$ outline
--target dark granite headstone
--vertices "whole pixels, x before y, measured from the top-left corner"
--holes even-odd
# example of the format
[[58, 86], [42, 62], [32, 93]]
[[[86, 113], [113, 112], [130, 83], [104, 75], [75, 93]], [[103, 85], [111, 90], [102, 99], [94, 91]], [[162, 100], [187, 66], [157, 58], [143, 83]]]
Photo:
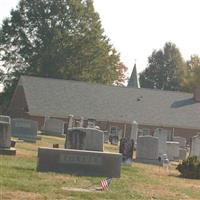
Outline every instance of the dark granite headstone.
[[65, 148], [70, 149], [84, 150], [97, 151], [103, 151], [104, 136], [104, 132], [100, 130], [93, 128], [87, 128], [78, 127], [69, 129], [66, 137]]
[[86, 137], [86, 132], [84, 130], [86, 129], [81, 129], [83, 128], [79, 129], [74, 128], [68, 131], [67, 140], [68, 140], [67, 144], [67, 148], [71, 149], [84, 150], [85, 143]]
[[134, 140], [132, 139], [122, 138], [120, 141], [119, 153], [123, 154], [122, 155], [123, 162], [124, 161], [125, 161], [129, 159], [130, 160], [134, 159], [133, 158], [134, 144]]
[[36, 142], [37, 137], [38, 123], [38, 122], [31, 120], [20, 118], [14, 118], [16, 119], [12, 119], [11, 124], [11, 130], [12, 136], [18, 137], [18, 138], [23, 140], [25, 141], [32, 142]]
[[59, 148], [59, 144], [53, 144], [53, 148]]
[[11, 147], [15, 147], [16, 143], [16, 141], [12, 140], [11, 141]]
[[68, 149], [63, 149], [43, 148], [43, 147], [38, 149], [38, 160], [37, 171], [46, 171], [65, 172], [72, 173], [77, 175], [90, 176], [95, 176], [116, 177], [120, 177], [121, 167], [121, 161], [122, 157], [121, 154], [116, 153], [112, 153], [93, 151], [78, 150]]

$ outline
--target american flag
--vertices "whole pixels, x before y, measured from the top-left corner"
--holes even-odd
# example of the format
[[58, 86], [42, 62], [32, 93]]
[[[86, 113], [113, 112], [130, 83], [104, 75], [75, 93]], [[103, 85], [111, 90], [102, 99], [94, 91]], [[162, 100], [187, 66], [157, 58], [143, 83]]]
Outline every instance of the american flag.
[[102, 180], [100, 184], [101, 184], [101, 189], [103, 190], [107, 189], [110, 184], [112, 180], [112, 178], [107, 178], [103, 180]]

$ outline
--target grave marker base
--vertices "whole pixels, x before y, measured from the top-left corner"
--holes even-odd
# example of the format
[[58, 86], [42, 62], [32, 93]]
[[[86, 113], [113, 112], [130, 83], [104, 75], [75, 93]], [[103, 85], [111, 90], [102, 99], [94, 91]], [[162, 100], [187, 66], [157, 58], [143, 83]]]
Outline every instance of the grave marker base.
[[38, 156], [37, 171], [52, 171], [57, 172], [68, 173], [83, 176], [96, 176], [113, 177], [120, 178], [121, 167], [122, 155], [118, 153], [103, 152], [91, 151], [80, 150], [68, 149], [50, 148], [40, 147], [38, 150]]
[[14, 148], [0, 148], [0, 155], [16, 155], [16, 149]]

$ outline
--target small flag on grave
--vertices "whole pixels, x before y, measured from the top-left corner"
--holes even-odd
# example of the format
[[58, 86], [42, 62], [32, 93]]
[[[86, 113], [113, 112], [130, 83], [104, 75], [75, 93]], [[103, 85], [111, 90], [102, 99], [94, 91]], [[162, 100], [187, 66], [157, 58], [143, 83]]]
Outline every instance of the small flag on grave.
[[103, 190], [108, 189], [109, 186], [112, 180], [112, 178], [107, 178], [103, 180], [102, 180], [100, 184], [101, 184], [101, 189]]

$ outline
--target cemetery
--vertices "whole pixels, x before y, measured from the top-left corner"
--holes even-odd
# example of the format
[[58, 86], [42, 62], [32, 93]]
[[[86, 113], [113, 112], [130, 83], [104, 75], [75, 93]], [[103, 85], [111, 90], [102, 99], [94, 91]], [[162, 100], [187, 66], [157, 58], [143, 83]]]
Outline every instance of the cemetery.
[[[16, 91], [10, 106], [10, 116], [0, 116], [0, 127], [1, 131], [0, 138], [1, 169], [0, 174], [2, 178], [1, 183], [4, 192], [2, 194], [4, 199], [13, 199], [17, 194], [17, 199], [22, 199], [30, 195], [30, 199], [65, 199], [66, 194], [71, 199], [88, 199], [88, 192], [92, 199], [147, 199], [163, 199], [167, 196], [171, 199], [177, 199], [177, 195], [182, 199], [186, 198], [190, 199], [200, 197], [199, 186], [199, 167], [200, 149], [200, 137], [196, 121], [194, 121], [192, 127], [179, 128], [185, 120], [178, 121], [178, 125], [166, 118], [166, 115], [160, 116], [160, 120], [154, 116], [145, 116], [141, 111], [141, 107], [147, 106], [145, 102], [136, 103], [134, 108], [140, 107], [140, 111], [136, 109], [129, 113], [131, 105], [120, 105], [123, 111], [114, 106], [108, 108], [106, 103], [100, 110], [99, 104], [104, 101], [111, 105], [108, 98], [104, 96], [108, 91], [116, 95], [113, 88], [83, 84], [79, 82], [69, 82], [54, 80], [55, 85], [65, 86], [66, 92], [72, 98], [67, 101], [61, 100], [58, 107], [53, 100], [45, 99], [46, 97], [34, 98], [35, 94], [29, 92], [35, 91], [39, 95], [43, 94], [52, 82], [45, 79], [22, 76], [16, 90], [24, 91], [19, 95]], [[103, 178], [112, 179], [112, 183], [108, 190], [104, 191], [99, 185]], [[103, 91], [100, 102], [95, 96], [88, 92], [93, 89]], [[73, 91], [73, 87], [84, 90], [86, 94], [82, 94], [81, 98]], [[195, 168], [192, 172], [187, 170], [190, 161]], [[169, 112], [176, 117], [171, 106], [168, 111], [164, 109], [165, 113]], [[80, 98], [85, 99], [88, 105], [81, 103]], [[20, 109], [23, 113], [15, 113], [16, 108]], [[48, 104], [42, 104], [41, 99], [43, 99]], [[163, 123], [162, 118], [166, 120], [167, 126]], [[185, 94], [179, 98], [186, 98]], [[21, 98], [20, 103], [15, 100]], [[61, 99], [65, 97], [62, 92]], [[194, 178], [186, 180], [182, 178]], [[28, 109], [25, 113], [24, 107]], [[69, 85], [70, 90], [66, 89]], [[69, 111], [64, 114], [65, 110]], [[144, 96], [140, 96], [143, 100]]]
[[[200, 200], [200, 61], [198, 41], [199, 37], [196, 24], [200, 14], [198, 2], [158, 1], [75, 0], [1, 0], [0, 13], [0, 200], [105, 200], [188, 200]], [[186, 28], [188, 22], [193, 29]], [[184, 55], [180, 51], [179, 46], [183, 49]], [[159, 48], [164, 41], [164, 46]]]
[[[1, 128], [0, 149], [5, 149], [16, 153], [6, 153], [1, 156], [1, 168], [0, 172], [3, 199], [22, 199], [28, 196], [32, 199], [56, 199], [68, 197], [78, 199], [87, 199], [89, 196], [95, 199], [101, 198], [118, 199], [148, 199], [152, 198], [163, 199], [167, 196], [171, 199], [177, 199], [177, 195], [181, 198], [197, 198], [200, 194], [199, 188], [200, 184], [199, 180], [186, 180], [181, 178], [180, 173], [176, 168], [180, 160], [187, 158], [189, 154], [199, 156], [199, 135], [192, 137], [190, 151], [188, 151], [185, 139], [180, 137], [172, 137], [164, 128], [155, 129], [154, 135], [138, 135], [138, 123], [133, 121], [131, 128], [129, 137], [122, 137], [115, 143], [108, 141], [108, 133], [99, 129], [95, 119], [88, 119], [80, 118], [80, 120], [75, 122], [73, 115], [70, 115], [67, 123], [66, 137], [55, 136], [51, 134], [40, 135], [41, 140], [36, 140], [37, 132], [37, 124], [30, 120], [20, 119], [11, 119], [5, 115], [1, 117], [2, 124], [6, 124], [5, 128]], [[99, 184], [103, 177], [112, 177], [113, 181], [108, 191], [104, 191], [96, 194], [95, 188], [99, 187]], [[16, 142], [15, 149], [11, 148], [11, 133]], [[72, 191], [65, 190], [62, 188], [72, 188]], [[12, 159], [7, 155], [15, 155]], [[104, 134], [107, 138], [105, 142]], [[35, 142], [30, 142], [33, 138]], [[31, 179], [27, 178], [31, 176]]]
[[[71, 192], [62, 190], [62, 187], [86, 188], [90, 186], [94, 187], [98, 186], [103, 177], [87, 176], [81, 176], [71, 175], [67, 173], [43, 172], [36, 172], [37, 162], [38, 147], [44, 147], [52, 148], [53, 144], [59, 144], [59, 148], [64, 148], [64, 138], [52, 136], [42, 135], [42, 139], [35, 142], [37, 143], [16, 143], [17, 155], [11, 159], [10, 156], [1, 156], [1, 166], [0, 175], [1, 179], [2, 199], [26, 199], [27, 197], [31, 200], [40, 199], [38, 200], [51, 199], [66, 199], [70, 198], [75, 199], [137, 199], [149, 199], [153, 198], [158, 199], [166, 199], [166, 196], [171, 199], [182, 199], [186, 198], [191, 199], [198, 199], [200, 193], [199, 189], [200, 185], [199, 180], [185, 179], [180, 178], [179, 174], [174, 165], [171, 165], [169, 171], [170, 175], [162, 168], [156, 165], [148, 165], [140, 163], [134, 163], [131, 165], [121, 165], [121, 178], [114, 178], [109, 190], [104, 192], [99, 193]], [[114, 152], [118, 152], [116, 145], [104, 144], [104, 151]]]
[[104, 135], [103, 131], [96, 129], [94, 124], [88, 119], [88, 124], [87, 128], [81, 127], [69, 128], [66, 137], [65, 145], [65, 149], [39, 147], [38, 152], [38, 162], [37, 171], [47, 171], [70, 172], [78, 175], [91, 176], [117, 177], [120, 178], [121, 164], [121, 154], [115, 153], [103, 152], [103, 145], [104, 141], [103, 137]]

